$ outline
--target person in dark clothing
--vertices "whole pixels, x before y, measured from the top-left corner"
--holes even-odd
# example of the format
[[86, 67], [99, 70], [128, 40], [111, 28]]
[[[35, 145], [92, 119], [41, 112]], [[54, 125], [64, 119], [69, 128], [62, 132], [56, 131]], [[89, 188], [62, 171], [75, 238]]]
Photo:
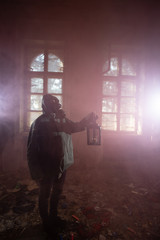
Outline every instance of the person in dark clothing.
[[58, 216], [58, 203], [61, 192], [62, 194], [63, 185], [65, 180], [67, 168], [72, 165], [74, 161], [73, 156], [73, 148], [71, 134], [77, 132], [85, 130], [85, 128], [92, 120], [95, 115], [91, 113], [86, 117], [79, 122], [74, 122], [66, 118], [64, 111], [61, 108], [59, 101], [56, 97], [49, 94], [43, 95], [42, 104], [43, 114], [36, 119], [32, 124], [29, 133], [27, 147], [27, 154], [28, 164], [31, 176], [39, 185], [39, 211], [45, 231], [50, 232], [53, 228], [63, 224], [64, 222]]

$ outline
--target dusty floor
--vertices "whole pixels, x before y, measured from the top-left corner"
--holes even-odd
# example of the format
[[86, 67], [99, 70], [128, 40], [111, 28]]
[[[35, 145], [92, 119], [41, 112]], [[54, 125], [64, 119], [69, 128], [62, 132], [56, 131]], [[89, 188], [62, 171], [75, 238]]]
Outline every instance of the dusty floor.
[[[156, 240], [160, 239], [160, 180], [158, 171], [145, 171], [138, 167], [134, 166], [129, 169], [122, 164], [114, 165], [108, 162], [92, 167], [84, 167], [73, 166], [68, 171], [63, 193], [59, 205], [59, 215], [68, 221], [68, 225], [65, 232], [60, 233], [59, 239], [70, 240], [78, 240], [82, 239], [101, 240], [109, 239], [122, 240]], [[43, 231], [38, 213], [37, 203], [38, 195], [38, 188], [34, 181], [32, 181], [27, 170], [23, 170], [16, 172], [1, 174], [0, 179], [0, 240], [43, 240], [48, 238]]]

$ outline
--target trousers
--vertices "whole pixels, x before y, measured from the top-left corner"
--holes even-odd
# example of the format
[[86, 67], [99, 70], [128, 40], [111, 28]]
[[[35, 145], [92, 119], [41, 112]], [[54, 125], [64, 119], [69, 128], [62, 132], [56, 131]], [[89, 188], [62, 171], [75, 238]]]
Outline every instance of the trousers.
[[39, 184], [39, 213], [42, 220], [43, 225], [44, 224], [48, 222], [50, 218], [56, 218], [58, 213], [58, 205], [61, 193], [62, 193], [64, 183], [66, 176], [66, 170], [59, 179], [55, 178], [56, 177], [47, 176], [42, 179], [38, 184]]

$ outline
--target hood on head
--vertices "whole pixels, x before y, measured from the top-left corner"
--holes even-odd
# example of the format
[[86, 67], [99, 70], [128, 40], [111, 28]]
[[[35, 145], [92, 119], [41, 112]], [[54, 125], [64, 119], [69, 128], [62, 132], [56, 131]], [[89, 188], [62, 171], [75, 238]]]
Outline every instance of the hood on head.
[[59, 102], [58, 98], [49, 94], [47, 94], [43, 96], [42, 101], [42, 105], [43, 113], [48, 114], [55, 113], [61, 108], [61, 104]]

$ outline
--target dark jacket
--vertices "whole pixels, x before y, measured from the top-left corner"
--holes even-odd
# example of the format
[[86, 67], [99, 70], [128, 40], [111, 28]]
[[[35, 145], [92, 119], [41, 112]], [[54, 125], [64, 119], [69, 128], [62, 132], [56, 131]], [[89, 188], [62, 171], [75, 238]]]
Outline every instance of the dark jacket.
[[58, 176], [62, 174], [69, 166], [73, 164], [73, 148], [71, 134], [76, 132], [83, 131], [88, 120], [84, 119], [80, 122], [73, 122], [64, 116], [53, 114], [53, 116], [45, 114], [43, 114], [35, 120], [32, 124], [30, 129], [27, 146], [27, 154], [28, 164], [32, 179], [38, 180], [38, 179], [42, 178], [47, 175], [49, 176], [52, 175]]

